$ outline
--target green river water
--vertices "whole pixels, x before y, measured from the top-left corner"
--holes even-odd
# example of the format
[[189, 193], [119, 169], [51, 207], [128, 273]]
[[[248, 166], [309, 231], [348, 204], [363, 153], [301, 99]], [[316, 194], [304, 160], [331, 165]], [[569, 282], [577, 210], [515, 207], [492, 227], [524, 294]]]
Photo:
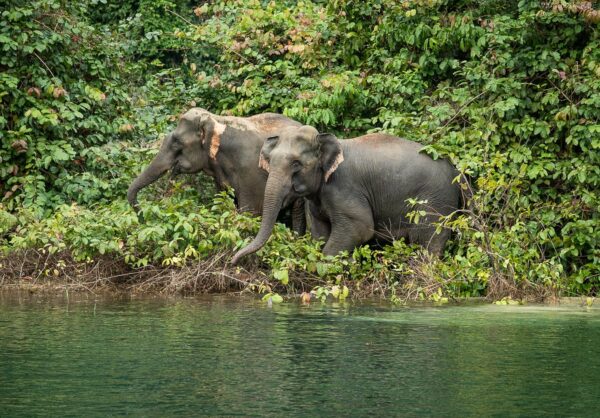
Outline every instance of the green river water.
[[254, 298], [233, 297], [112, 299], [89, 296], [33, 296], [23, 293], [0, 293], [0, 417], [31, 416], [310, 416], [600, 416], [600, 308], [576, 306], [498, 306], [494, 305], [394, 307], [374, 304], [313, 304], [305, 307], [294, 301], [270, 307]]

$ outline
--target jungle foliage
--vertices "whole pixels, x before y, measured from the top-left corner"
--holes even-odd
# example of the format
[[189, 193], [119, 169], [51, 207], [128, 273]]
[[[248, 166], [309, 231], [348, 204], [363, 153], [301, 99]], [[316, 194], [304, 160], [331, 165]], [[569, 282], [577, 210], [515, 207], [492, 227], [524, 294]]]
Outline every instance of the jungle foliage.
[[155, 141], [173, 126], [179, 113], [195, 104], [221, 114], [248, 115], [273, 110], [343, 137], [384, 130], [425, 144], [433, 158], [448, 158], [471, 179], [473, 197], [462, 215], [444, 221], [456, 232], [443, 260], [433, 260], [399, 242], [379, 250], [362, 247], [348, 257], [323, 257], [319, 251], [321, 244], [280, 227], [252, 264], [268, 268], [273, 279], [287, 285], [290, 275], [319, 277], [323, 282], [320, 292], [344, 281], [359, 287], [364, 280], [381, 283], [391, 292], [438, 299], [447, 296], [519, 296], [528, 288], [566, 295], [596, 295], [600, 289], [600, 47], [598, 3], [578, 0], [520, 1], [424, 0], [238, 1], [206, 2], [171, 0], [80, 1], [38, 0], [27, 3], [12, 0], [0, 13], [0, 141], [1, 245], [6, 256], [23, 247], [68, 252], [83, 262], [108, 253], [122, 258], [134, 268], [149, 264], [177, 266], [242, 246], [258, 229], [258, 220], [236, 212], [229, 197], [205, 192], [210, 183], [200, 176], [159, 183], [142, 200], [147, 222], [140, 225], [125, 200], [127, 185], [156, 152]]

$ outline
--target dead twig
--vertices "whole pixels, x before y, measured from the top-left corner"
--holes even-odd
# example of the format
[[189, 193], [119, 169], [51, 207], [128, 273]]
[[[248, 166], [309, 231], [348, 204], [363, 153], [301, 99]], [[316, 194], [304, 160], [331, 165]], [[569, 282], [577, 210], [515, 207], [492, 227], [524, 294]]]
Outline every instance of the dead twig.
[[44, 66], [50, 73], [53, 79], [55, 76], [51, 69], [49, 67], [43, 59], [34, 51], [33, 52], [33, 56], [34, 54], [37, 58]]

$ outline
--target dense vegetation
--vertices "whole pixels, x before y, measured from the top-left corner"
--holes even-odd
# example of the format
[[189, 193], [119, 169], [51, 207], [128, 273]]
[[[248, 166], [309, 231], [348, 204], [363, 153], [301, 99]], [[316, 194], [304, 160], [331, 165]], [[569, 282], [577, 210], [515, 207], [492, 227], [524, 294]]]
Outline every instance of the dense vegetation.
[[[383, 130], [426, 144], [431, 156], [448, 158], [471, 179], [473, 198], [462, 215], [444, 222], [456, 232], [443, 260], [430, 260], [425, 254], [400, 242], [382, 249], [359, 248], [349, 257], [324, 258], [311, 237], [295, 237], [281, 225], [267, 245], [246, 267], [252, 272], [259, 268], [274, 279], [271, 284], [295, 285], [304, 277], [315, 277], [319, 294], [363, 287], [387, 289], [387, 294], [438, 299], [453, 296], [519, 297], [525, 294], [596, 295], [600, 289], [600, 45], [598, 4], [577, 0], [528, 1], [472, 0], [265, 1], [243, 0], [209, 3], [176, 0], [125, 0], [121, 2], [40, 0], [27, 3], [9, 0], [0, 21], [0, 244], [5, 257], [14, 258], [26, 248], [66, 255], [84, 263], [108, 254], [135, 268], [151, 265], [174, 268], [239, 248], [257, 230], [258, 220], [236, 212], [228, 195], [215, 195], [202, 175], [155, 184], [142, 198], [147, 223], [140, 225], [125, 200], [127, 185], [156, 152], [155, 142], [174, 125], [178, 114], [194, 104], [222, 114], [248, 115], [271, 110], [344, 137]], [[60, 274], [61, 263], [54, 263], [44, 273]]]

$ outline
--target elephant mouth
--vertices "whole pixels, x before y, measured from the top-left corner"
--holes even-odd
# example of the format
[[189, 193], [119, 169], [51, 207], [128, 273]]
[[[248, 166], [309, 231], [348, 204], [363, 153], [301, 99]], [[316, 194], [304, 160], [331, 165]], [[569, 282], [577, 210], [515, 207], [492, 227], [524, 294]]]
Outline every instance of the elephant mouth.
[[176, 161], [171, 168], [171, 177], [174, 177], [181, 174], [195, 174], [202, 171], [195, 167], [185, 167], [180, 164]]
[[172, 166], [171, 171], [171, 178], [175, 177], [181, 174], [193, 174], [197, 171], [191, 169], [187, 169], [183, 167], [177, 163], [176, 163]]
[[282, 204], [282, 208], [288, 207], [290, 204], [300, 197], [302, 197], [297, 193], [295, 193], [292, 189], [291, 193], [287, 193], [283, 200]]
[[176, 163], [171, 167], [171, 178], [175, 177], [183, 172], [180, 166]]
[[304, 185], [294, 185], [292, 188], [292, 193], [296, 195], [296, 197], [302, 197], [306, 195], [307, 193], [308, 188]]

